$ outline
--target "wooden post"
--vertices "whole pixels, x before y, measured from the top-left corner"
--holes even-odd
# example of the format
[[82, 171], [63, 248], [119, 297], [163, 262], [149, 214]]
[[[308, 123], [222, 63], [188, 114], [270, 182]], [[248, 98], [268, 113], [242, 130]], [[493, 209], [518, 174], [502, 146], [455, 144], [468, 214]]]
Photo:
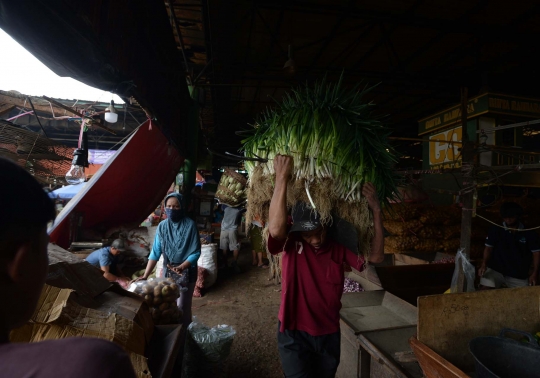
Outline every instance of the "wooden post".
[[[461, 88], [461, 112], [462, 134], [462, 176], [463, 188], [472, 188], [474, 181], [474, 141], [469, 141], [467, 126], [467, 118], [468, 92], [467, 88]], [[462, 209], [461, 234], [460, 247], [464, 249], [464, 253], [468, 259], [470, 255], [471, 239], [472, 214], [474, 191], [469, 189], [465, 193], [461, 195]], [[462, 292], [466, 291], [467, 284], [461, 263], [459, 269], [457, 292]]]

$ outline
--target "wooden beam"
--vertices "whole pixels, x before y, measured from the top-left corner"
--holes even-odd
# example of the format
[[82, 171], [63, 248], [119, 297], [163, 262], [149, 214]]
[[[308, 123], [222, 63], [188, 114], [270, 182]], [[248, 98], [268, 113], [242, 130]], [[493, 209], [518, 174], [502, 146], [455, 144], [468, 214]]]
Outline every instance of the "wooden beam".
[[[8, 92], [0, 91], [0, 104], [11, 105], [18, 107], [23, 108], [30, 110], [30, 106], [26, 100], [26, 106], [25, 104], [26, 96], [20, 95], [10, 95]], [[34, 106], [37, 111], [41, 111], [51, 113], [51, 108], [49, 104], [38, 104], [34, 103]], [[56, 111], [60, 112], [62, 109], [55, 106], [52, 108]]]
[[14, 107], [15, 109], [15, 105], [11, 104], [3, 104], [1, 105], [0, 106], [0, 115], [1, 115], [12, 110]]
[[84, 115], [73, 109], [60, 103], [53, 99], [46, 96], [42, 96], [42, 99], [43, 98], [59, 107], [80, 117], [85, 118], [93, 122], [92, 123], [92, 124], [113, 134], [116, 135], [115, 131], [103, 125], [99, 119], [95, 119], [91, 117]]

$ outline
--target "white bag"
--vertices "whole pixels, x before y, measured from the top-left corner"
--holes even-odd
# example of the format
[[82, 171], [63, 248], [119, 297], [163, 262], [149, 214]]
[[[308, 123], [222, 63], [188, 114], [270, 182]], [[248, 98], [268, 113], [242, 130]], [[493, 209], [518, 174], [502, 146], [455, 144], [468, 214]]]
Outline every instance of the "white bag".
[[155, 277], [159, 278], [163, 278], [164, 276], [163, 266], [164, 264], [164, 258], [162, 253], [156, 265], [155, 270]]
[[208, 273], [207, 277], [205, 278], [204, 285], [205, 289], [213, 285], [217, 278], [217, 243], [201, 245], [201, 255], [197, 263], [201, 267], [206, 269]]

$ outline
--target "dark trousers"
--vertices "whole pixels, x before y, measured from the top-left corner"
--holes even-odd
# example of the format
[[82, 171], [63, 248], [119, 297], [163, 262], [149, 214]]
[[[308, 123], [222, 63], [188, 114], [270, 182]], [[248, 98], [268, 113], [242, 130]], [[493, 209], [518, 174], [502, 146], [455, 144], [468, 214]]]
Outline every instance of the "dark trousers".
[[340, 361], [340, 332], [319, 336], [312, 336], [305, 332], [294, 330], [286, 330], [283, 333], [279, 331], [281, 325], [278, 321], [278, 347], [283, 371], [286, 378], [330, 378], [335, 377], [336, 371]]

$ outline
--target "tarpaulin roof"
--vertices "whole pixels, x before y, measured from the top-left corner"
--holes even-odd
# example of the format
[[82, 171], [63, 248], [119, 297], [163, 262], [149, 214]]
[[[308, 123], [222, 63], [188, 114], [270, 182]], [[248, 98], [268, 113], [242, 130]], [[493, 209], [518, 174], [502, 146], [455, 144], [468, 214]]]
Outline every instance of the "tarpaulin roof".
[[113, 157], [109, 159], [106, 163], [67, 205], [56, 220], [54, 225], [50, 232], [51, 241], [67, 249], [70, 245], [70, 215], [75, 213], [83, 213], [82, 228], [86, 229], [99, 228], [104, 230], [110, 227], [128, 223], [141, 222], [151, 213], [166, 194], [180, 167], [183, 163], [183, 159], [158, 129], [149, 127], [149, 121], [141, 126]]
[[183, 125], [187, 122], [190, 100], [184, 72], [163, 2], [118, 0], [112, 1], [91, 0], [81, 1], [59, 0], [36, 1], [32, 0], [0, 0], [0, 27], [58, 75], [71, 77], [94, 87], [114, 92], [125, 98], [133, 96], [155, 121], [166, 137], [182, 150], [185, 138]]

